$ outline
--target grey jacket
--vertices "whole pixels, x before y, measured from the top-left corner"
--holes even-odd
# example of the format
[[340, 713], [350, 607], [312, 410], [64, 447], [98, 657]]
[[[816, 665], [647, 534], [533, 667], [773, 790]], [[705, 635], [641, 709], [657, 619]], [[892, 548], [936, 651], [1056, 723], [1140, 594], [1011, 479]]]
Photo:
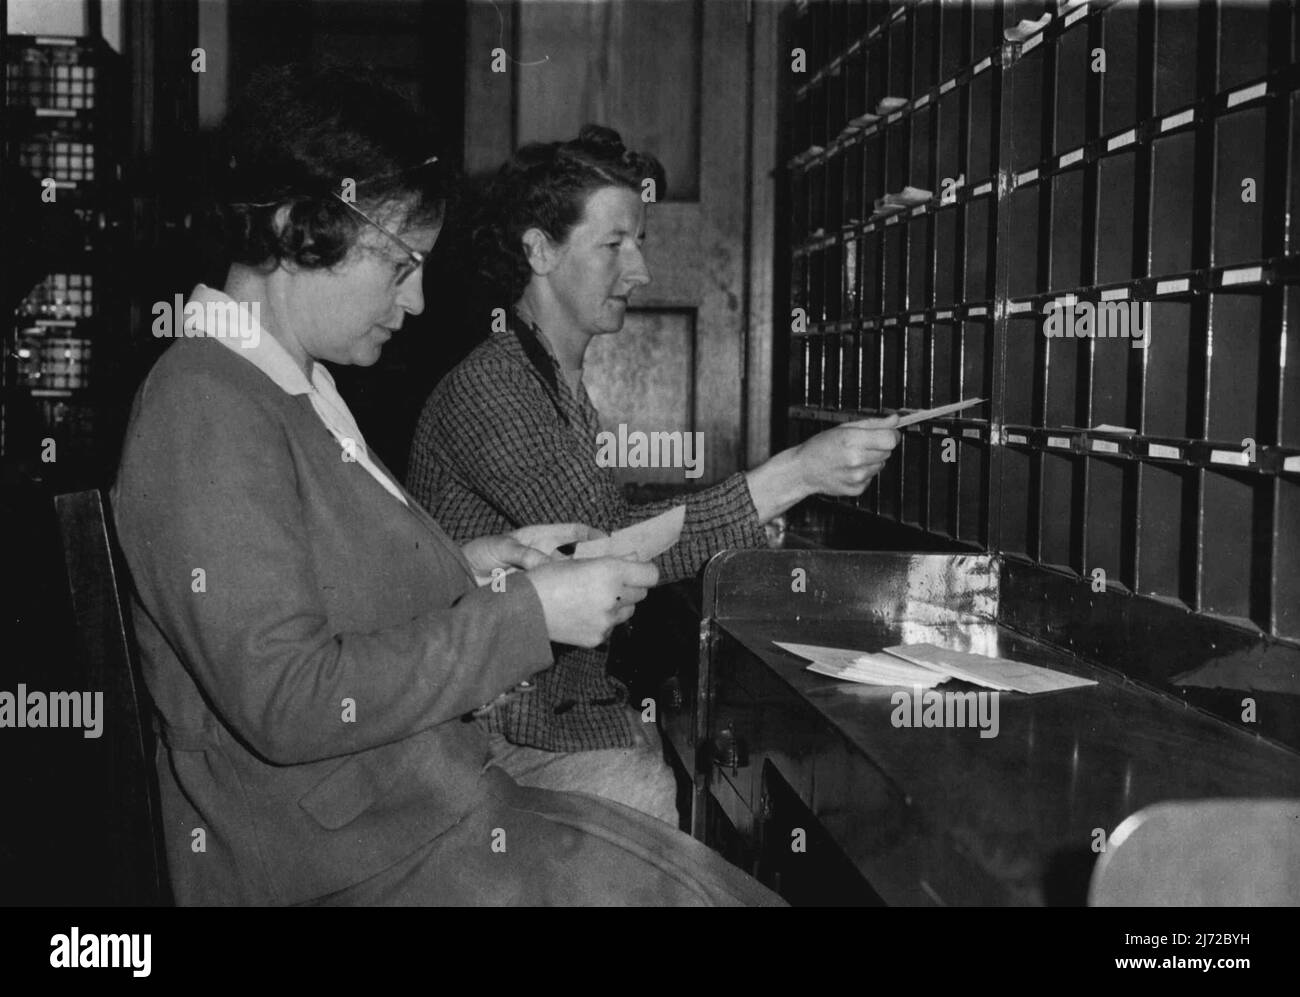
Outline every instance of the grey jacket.
[[136, 397], [113, 498], [114, 517], [136, 591], [133, 612], [146, 681], [160, 713], [159, 775], [171, 880], [179, 903], [292, 903], [319, 898], [373, 876], [442, 833], [482, 800], [485, 737], [460, 717], [552, 662], [540, 600], [526, 577], [513, 575], [505, 593], [477, 587], [461, 551], [412, 498], [406, 509], [357, 463], [347, 461], [304, 395], [291, 395], [225, 345], [206, 339], [179, 340], [161, 357]]

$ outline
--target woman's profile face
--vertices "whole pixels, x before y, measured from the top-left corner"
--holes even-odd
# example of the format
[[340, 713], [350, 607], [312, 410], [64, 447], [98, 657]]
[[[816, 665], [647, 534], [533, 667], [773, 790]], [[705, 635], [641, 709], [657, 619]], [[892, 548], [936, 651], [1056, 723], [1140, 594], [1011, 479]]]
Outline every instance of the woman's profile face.
[[646, 220], [645, 205], [637, 191], [621, 187], [609, 186], [597, 189], [588, 196], [581, 221], [573, 228], [559, 250], [559, 260], [547, 277], [556, 300], [575, 326], [589, 335], [616, 333], [622, 329], [632, 290], [651, 281], [642, 253]]
[[[410, 259], [406, 252], [384, 233], [366, 224], [350, 254], [335, 268], [291, 271], [288, 296], [293, 335], [310, 358], [339, 364], [372, 365], [380, 358], [382, 347], [403, 324], [406, 314], [417, 315], [424, 310], [421, 267], [398, 283], [394, 280], [398, 270]], [[401, 240], [425, 255], [431, 251], [440, 231], [441, 225], [399, 231]], [[381, 211], [373, 216], [390, 231], [397, 232], [400, 215]]]

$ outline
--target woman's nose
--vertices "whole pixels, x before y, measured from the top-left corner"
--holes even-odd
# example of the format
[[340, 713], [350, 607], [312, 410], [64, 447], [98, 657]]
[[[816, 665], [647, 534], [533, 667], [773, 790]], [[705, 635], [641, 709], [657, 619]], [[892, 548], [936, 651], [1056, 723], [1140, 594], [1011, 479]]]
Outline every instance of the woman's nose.
[[423, 312], [425, 305], [423, 291], [424, 268], [420, 267], [399, 285], [397, 302], [408, 314], [418, 315]]
[[624, 280], [629, 284], [635, 286], [642, 286], [651, 282], [651, 276], [640, 248], [634, 251], [631, 263], [624, 273]]

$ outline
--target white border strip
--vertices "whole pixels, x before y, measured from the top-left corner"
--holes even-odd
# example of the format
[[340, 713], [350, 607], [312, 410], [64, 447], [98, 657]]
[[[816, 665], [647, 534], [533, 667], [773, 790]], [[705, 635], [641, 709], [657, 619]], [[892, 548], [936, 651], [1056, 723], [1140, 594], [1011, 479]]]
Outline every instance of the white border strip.
[[1226, 451], [1225, 450], [1211, 450], [1210, 461], [1217, 464], [1229, 464], [1239, 466], [1249, 466], [1249, 460], [1247, 454], [1241, 451]]
[[1136, 133], [1135, 129], [1131, 129], [1108, 140], [1107, 147], [1108, 152], [1134, 143], [1136, 139]]
[[1227, 99], [1227, 108], [1233, 108], [1239, 104], [1267, 95], [1267, 82], [1261, 82], [1252, 86], [1237, 91], [1229, 95]]
[[1261, 267], [1253, 267], [1222, 272], [1221, 286], [1228, 286], [1237, 284], [1261, 282], [1263, 276]]

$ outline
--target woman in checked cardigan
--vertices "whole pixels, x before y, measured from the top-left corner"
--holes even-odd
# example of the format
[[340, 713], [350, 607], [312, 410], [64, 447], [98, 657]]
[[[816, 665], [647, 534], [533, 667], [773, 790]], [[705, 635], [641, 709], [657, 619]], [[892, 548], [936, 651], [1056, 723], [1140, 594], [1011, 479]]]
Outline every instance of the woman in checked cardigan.
[[[226, 123], [228, 176], [221, 211], [231, 264], [223, 291], [199, 285], [190, 300], [236, 307], [259, 334], [234, 340], [212, 331], [171, 344], [137, 394], [113, 496], [114, 514], [135, 590], [133, 608], [146, 680], [158, 709], [158, 757], [170, 875], [178, 902], [192, 904], [732, 904], [774, 902], [775, 897], [693, 840], [626, 808], [593, 797], [523, 788], [498, 769], [483, 769], [486, 737], [466, 716], [514, 690], [552, 662], [551, 641], [595, 647], [631, 611], [657, 577], [653, 565], [610, 559], [574, 562], [553, 555], [555, 546], [590, 535], [585, 527], [558, 525], [455, 544], [370, 452], [323, 363], [371, 365], [405, 317], [424, 308], [420, 267], [439, 234], [445, 202], [442, 176], [422, 124], [402, 99], [366, 74], [285, 70], [259, 81]], [[497, 568], [517, 568], [502, 584], [482, 585]]]
[[[655, 560], [664, 582], [690, 577], [721, 549], [766, 545], [764, 525], [810, 494], [860, 495], [899, 442], [893, 415], [863, 429], [833, 428], [708, 488], [659, 503], [635, 504], [626, 501], [612, 470], [599, 454], [603, 426], [582, 381], [585, 354], [594, 337], [621, 334], [631, 300], [652, 278], [643, 248], [653, 210], [642, 197], [652, 186], [661, 197], [666, 185], [657, 160], [627, 148], [613, 129], [587, 124], [574, 139], [526, 145], [501, 168], [487, 194], [477, 256], [510, 316], [431, 393], [415, 431], [408, 478], [411, 491], [456, 539], [558, 520], [577, 520], [611, 532], [685, 503], [686, 515], [679, 543]], [[555, 666], [539, 676], [532, 695], [502, 702], [481, 719], [490, 736], [490, 761], [529, 786], [587, 792], [611, 798], [676, 825], [675, 782], [663, 759], [658, 733], [639, 706], [629, 708], [626, 688], [607, 672], [609, 648], [558, 647]]]

